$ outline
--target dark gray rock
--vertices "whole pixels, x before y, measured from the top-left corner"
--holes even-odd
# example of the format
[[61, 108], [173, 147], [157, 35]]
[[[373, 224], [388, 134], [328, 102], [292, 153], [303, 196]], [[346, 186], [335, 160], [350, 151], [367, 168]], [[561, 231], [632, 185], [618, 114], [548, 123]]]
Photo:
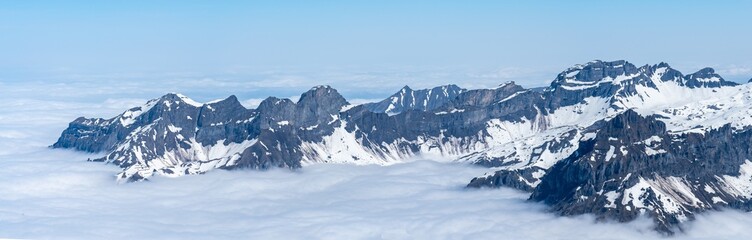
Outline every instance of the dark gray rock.
[[731, 82], [724, 79], [719, 75], [714, 72], [714, 69], [710, 68], [704, 68], [696, 72], [685, 77], [686, 86], [693, 88], [700, 87], [710, 87], [733, 86], [738, 85], [737, 83]]
[[[119, 181], [141, 181], [155, 175], [177, 176], [203, 173], [212, 169], [239, 169], [300, 168], [304, 162], [347, 162], [396, 160], [427, 153], [436, 153], [499, 170], [471, 181], [467, 187], [494, 187], [507, 186], [531, 192], [530, 200], [543, 202], [562, 215], [593, 214], [602, 219], [630, 221], [644, 213], [653, 218], [659, 231], [670, 233], [676, 230], [680, 222], [692, 219], [697, 212], [725, 207], [750, 211], [751, 201], [733, 190], [725, 179], [743, 176], [742, 166], [750, 159], [752, 131], [735, 129], [728, 125], [703, 133], [669, 133], [659, 116], [642, 117], [622, 103], [629, 98], [650, 98], [640, 95], [639, 89], [657, 89], [662, 84], [674, 84], [688, 88], [719, 88], [737, 85], [726, 81], [709, 68], [685, 76], [665, 63], [638, 67], [626, 61], [595, 61], [565, 70], [545, 89], [529, 90], [511, 82], [492, 89], [465, 90], [454, 85], [418, 90], [406, 87], [383, 101], [353, 107], [334, 88], [320, 85], [302, 94], [298, 101], [268, 97], [255, 109], [245, 109], [234, 96], [215, 102], [199, 104], [181, 95], [169, 94], [110, 119], [80, 118], [73, 121], [52, 147], [104, 153], [104, 157], [94, 160], [118, 165], [124, 169], [118, 176]], [[547, 131], [540, 141], [528, 148], [512, 148], [494, 153], [494, 132], [504, 130], [505, 126], [489, 127], [493, 122], [529, 128], [515, 131]], [[588, 114], [577, 108], [593, 98], [598, 99], [608, 106], [596, 111], [611, 111], [621, 114], [572, 126], [552, 126], [548, 122], [557, 111], [565, 111], [569, 114]], [[710, 105], [709, 110], [720, 111], [722, 106]]]
[[466, 91], [459, 94], [448, 102], [450, 107], [454, 109], [462, 109], [470, 107], [475, 108], [481, 108], [490, 106], [504, 100], [508, 100], [508, 98], [527, 90], [513, 82], [509, 82], [499, 86], [499, 87], [492, 89], [478, 89]]
[[379, 102], [364, 104], [364, 108], [370, 111], [375, 112], [393, 114], [397, 114], [406, 111], [411, 110], [430, 111], [442, 106], [456, 97], [466, 90], [454, 85], [446, 85], [428, 89], [414, 90], [407, 86], [403, 87], [400, 91], [394, 94], [388, 98]]
[[572, 155], [556, 163], [533, 190], [521, 182], [518, 177], [535, 180], [526, 175], [530, 170], [501, 170], [490, 176], [473, 179], [468, 187], [485, 187], [508, 186], [533, 192], [529, 199], [549, 204], [555, 212], [564, 215], [595, 214], [598, 218], [625, 222], [633, 220], [642, 214], [646, 214], [654, 219], [656, 230], [670, 235], [681, 228], [680, 222], [693, 219], [695, 214], [707, 210], [727, 207], [750, 211], [751, 199], [737, 197], [739, 193], [724, 180], [724, 176], [740, 176], [740, 166], [752, 157], [752, 144], [748, 141], [752, 136], [752, 130], [735, 131], [728, 125], [703, 134], [693, 133], [673, 135], [666, 132], [664, 123], [653, 117], [643, 117], [629, 110], [610, 120], [597, 123], [595, 138], [584, 140]]

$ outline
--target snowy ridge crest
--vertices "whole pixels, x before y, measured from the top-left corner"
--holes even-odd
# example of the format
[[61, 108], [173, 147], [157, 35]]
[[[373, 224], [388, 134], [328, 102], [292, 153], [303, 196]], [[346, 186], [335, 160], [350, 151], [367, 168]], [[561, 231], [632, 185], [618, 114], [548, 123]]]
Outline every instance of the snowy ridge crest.
[[200, 104], [180, 94], [169, 94], [111, 118], [77, 118], [65, 129], [53, 147], [105, 153], [103, 158], [94, 160], [117, 165], [124, 169], [116, 178], [123, 182], [145, 180], [155, 176], [173, 177], [203, 173], [216, 169], [242, 169], [297, 168], [320, 163], [369, 164], [391, 164], [424, 157], [487, 166], [490, 173], [471, 180], [469, 187], [512, 187], [530, 192], [532, 200], [544, 202], [563, 215], [595, 214], [601, 219], [631, 220], [645, 214], [655, 220], [657, 230], [671, 234], [697, 212], [724, 207], [748, 210], [745, 206], [752, 206], [752, 183], [747, 142], [752, 124], [752, 85], [729, 82], [708, 68], [686, 75], [663, 63], [638, 67], [624, 60], [608, 62], [596, 60], [585, 64], [576, 65], [560, 73], [544, 91], [534, 91], [510, 82], [491, 89], [465, 89], [452, 85], [416, 90], [406, 86], [382, 101], [353, 106], [331, 86], [317, 86], [302, 94], [298, 101], [268, 97], [255, 109], [246, 109], [234, 97]]

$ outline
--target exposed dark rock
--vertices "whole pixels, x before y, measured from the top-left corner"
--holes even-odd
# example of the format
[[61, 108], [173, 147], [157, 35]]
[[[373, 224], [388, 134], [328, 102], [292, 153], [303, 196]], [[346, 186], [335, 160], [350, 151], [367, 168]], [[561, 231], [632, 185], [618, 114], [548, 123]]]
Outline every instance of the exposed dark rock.
[[[179, 94], [168, 94], [110, 119], [80, 118], [73, 121], [52, 147], [104, 153], [104, 157], [93, 160], [119, 165], [124, 171], [117, 175], [119, 181], [141, 181], [156, 175], [176, 176], [203, 173], [212, 169], [239, 169], [300, 168], [305, 162], [346, 162], [383, 163], [428, 154], [436, 154], [492, 168], [494, 172], [472, 180], [467, 187], [511, 187], [531, 192], [530, 200], [543, 202], [562, 215], [594, 214], [597, 218], [630, 221], [645, 213], [656, 221], [656, 229], [669, 234], [680, 228], [679, 222], [693, 219], [697, 212], [725, 207], [750, 211], [752, 191], [738, 189], [752, 186], [752, 155], [752, 131], [729, 125], [693, 128], [683, 132], [670, 132], [666, 124], [670, 114], [688, 110], [683, 108], [663, 109], [653, 115], [636, 112], [630, 109], [664, 91], [661, 86], [681, 87], [682, 91], [700, 88], [713, 88], [711, 92], [737, 84], [726, 81], [709, 68], [685, 76], [665, 63], [638, 67], [626, 61], [595, 61], [565, 70], [545, 89], [529, 90], [511, 82], [492, 89], [466, 90], [454, 85], [418, 90], [406, 87], [383, 101], [353, 107], [334, 88], [320, 85], [302, 94], [298, 101], [268, 97], [255, 109], [245, 109], [233, 95], [221, 101], [199, 104]], [[687, 121], [703, 117], [702, 113], [728, 111], [724, 103], [708, 103], [700, 112], [687, 114]], [[682, 95], [666, 95], [674, 99]]]
[[454, 85], [446, 85], [428, 89], [414, 90], [407, 86], [403, 87], [400, 91], [385, 99], [379, 102], [363, 104], [363, 107], [369, 111], [392, 114], [397, 114], [402, 112], [411, 110], [430, 111], [440, 107], [452, 100], [466, 90]]
[[704, 68], [690, 75], [685, 76], [686, 86], [693, 88], [700, 87], [711, 87], [730, 86], [734, 86], [739, 84], [733, 82], [727, 81], [720, 76], [721, 75], [716, 74], [712, 68]]

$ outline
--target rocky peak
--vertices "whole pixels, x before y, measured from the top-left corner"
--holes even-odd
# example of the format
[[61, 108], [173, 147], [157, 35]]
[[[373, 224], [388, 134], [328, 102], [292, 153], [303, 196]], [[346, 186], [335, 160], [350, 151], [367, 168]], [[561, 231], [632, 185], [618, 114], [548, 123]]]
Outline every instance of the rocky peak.
[[483, 107], [503, 101], [515, 94], [526, 90], [526, 89], [512, 81], [503, 84], [496, 88], [492, 89], [478, 89], [465, 91], [457, 96], [457, 98], [452, 101], [451, 108], [460, 109], [467, 107]]
[[295, 103], [293, 102], [289, 99], [285, 98], [283, 99], [275, 97], [267, 97], [259, 103], [258, 108], [257, 106], [257, 111], [262, 112], [267, 112], [274, 109], [281, 108], [294, 105]]
[[297, 103], [293, 102], [288, 99], [282, 99], [274, 97], [269, 97], [261, 102], [255, 112], [261, 120], [261, 128], [266, 129], [284, 125], [309, 127], [317, 125], [320, 123], [331, 123], [339, 114], [340, 109], [344, 106], [349, 104], [335, 89], [328, 86], [316, 86], [301, 95]]
[[661, 62], [658, 64], [654, 65], [654, 68], [671, 68], [669, 64], [665, 62]]
[[202, 107], [200, 113], [198, 124], [201, 126], [205, 124], [209, 124], [216, 123], [216, 121], [231, 119], [235, 116], [241, 116], [248, 115], [244, 112], [251, 112], [251, 110], [246, 109], [238, 100], [236, 96], [232, 95], [225, 99], [206, 103]]
[[595, 60], [584, 65], [577, 65], [559, 74], [555, 81], [564, 84], [568, 82], [580, 82], [591, 83], [598, 82], [607, 78], [613, 79], [623, 75], [631, 75], [637, 73], [638, 69], [632, 64], [624, 60], [620, 60], [608, 62], [599, 60]]
[[635, 94], [637, 90], [637, 85], [641, 85], [649, 87], [655, 87], [648, 76], [644, 74], [647, 67], [638, 68], [634, 65], [626, 61], [622, 60], [608, 62], [597, 60], [583, 65], [577, 65], [559, 74], [549, 87], [545, 91], [544, 96], [546, 100], [546, 107], [549, 109], [555, 109], [564, 106], [568, 106], [584, 102], [588, 97], [595, 97], [611, 99], [616, 102], [615, 96], [630, 96]]
[[235, 95], [232, 95], [228, 97], [227, 98], [210, 102], [208, 102], [204, 105], [215, 106], [228, 106], [235, 107], [238, 105], [242, 106], [239, 101]]
[[646, 65], [640, 69], [649, 77], [654, 80], [664, 81], [671, 81], [675, 82], [680, 85], [684, 86], [683, 78], [683, 74], [677, 70], [673, 69], [668, 63], [662, 62], [653, 66]]
[[660, 83], [667, 82], [673, 82], [680, 86], [691, 88], [713, 88], [738, 85], [733, 82], [726, 81], [711, 68], [705, 68], [695, 73], [686, 76], [674, 69], [664, 62], [654, 65], [647, 65], [637, 68], [632, 64], [623, 60], [607, 62], [597, 60], [583, 65], [576, 65], [559, 74], [551, 84], [544, 92], [547, 108], [551, 109], [583, 103], [584, 99], [591, 97], [610, 99], [613, 108], [623, 109], [622, 102], [638, 99], [642, 101], [651, 96], [645, 95], [645, 88], [652, 88], [660, 91], [673, 90], [676, 88], [662, 88]]
[[204, 104], [195, 101], [188, 97], [182, 94], [178, 93], [169, 93], [159, 98], [162, 102], [168, 101], [180, 104], [186, 104], [195, 107], [200, 107]]
[[719, 75], [715, 73], [714, 69], [708, 67], [700, 70], [694, 73], [685, 76], [685, 85], [691, 88], [702, 87], [713, 87], [732, 86], [739, 85], [735, 83], [727, 81]]
[[328, 86], [324, 85], [314, 87], [310, 90], [302, 94], [300, 98], [296, 104], [298, 109], [318, 114], [334, 114], [339, 112], [342, 107], [349, 104], [342, 95], [339, 94], [337, 90]]
[[525, 89], [525, 88], [519, 85], [517, 85], [515, 81], [509, 81], [499, 85], [500, 86], [496, 88], [499, 89], [501, 89], [505, 91], [511, 91], [515, 92], [520, 91]]
[[430, 111], [445, 105], [450, 101], [454, 99], [465, 90], [456, 85], [450, 84], [427, 89], [414, 90], [407, 86], [403, 87], [401, 90], [380, 102], [365, 104], [364, 107], [372, 112], [378, 112], [390, 114], [396, 114], [410, 110]]
[[699, 77], [709, 77], [716, 76], [715, 71], [713, 68], [709, 67], [705, 67], [690, 75], [693, 75]]
[[251, 112], [252, 110], [247, 109], [240, 103], [235, 95], [231, 95], [225, 99], [211, 102], [204, 104], [201, 111], [204, 116], [208, 113], [236, 114], [240, 114], [243, 112]]
[[[453, 85], [417, 90], [405, 87], [385, 100], [340, 112], [346, 101], [337, 91], [328, 86], [317, 86], [302, 94], [298, 102], [272, 97], [265, 99], [255, 111], [243, 108], [234, 96], [201, 105], [180, 94], [168, 94], [110, 119], [77, 118], [61, 135], [55, 147], [107, 153], [100, 161], [116, 164], [124, 169], [117, 179], [133, 181], [145, 179], [154, 175], [175, 176], [203, 173], [216, 168], [227, 169], [245, 168], [264, 169], [275, 167], [298, 168], [306, 163], [343, 162], [361, 164], [388, 163], [423, 154], [437, 154], [491, 167], [495, 173], [473, 180], [469, 186], [510, 186], [531, 192], [531, 199], [552, 205], [552, 210], [562, 215], [593, 214], [599, 219], [632, 220], [641, 215], [653, 217], [660, 231], [671, 231], [674, 224], [691, 219], [693, 213], [713, 209], [726, 208], [752, 210], [752, 141], [749, 97], [752, 93], [748, 88], [702, 89], [677, 88], [664, 81], [675, 81], [682, 86], [713, 87], [725, 82], [710, 68], [685, 76], [664, 63], [637, 68], [627, 61], [595, 61], [563, 71], [544, 93], [524, 89], [512, 81], [491, 89], [465, 90]], [[620, 109], [606, 109], [608, 103], [622, 102]]]
[[644, 117], [631, 109], [629, 109], [624, 112], [603, 123], [602, 125], [596, 125], [599, 130], [599, 135], [603, 137], [618, 137], [622, 139], [630, 139], [639, 140], [646, 139], [654, 135], [666, 132], [666, 128], [665, 123], [656, 120], [653, 116]]

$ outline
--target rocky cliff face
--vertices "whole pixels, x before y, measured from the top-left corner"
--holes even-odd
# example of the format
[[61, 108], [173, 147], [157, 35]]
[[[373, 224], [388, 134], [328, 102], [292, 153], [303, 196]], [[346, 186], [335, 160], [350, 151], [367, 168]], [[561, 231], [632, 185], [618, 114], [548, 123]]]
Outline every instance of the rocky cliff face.
[[311, 163], [389, 164], [420, 156], [488, 166], [489, 174], [471, 180], [468, 187], [494, 187], [507, 186], [531, 192], [530, 200], [543, 202], [562, 215], [594, 214], [601, 219], [632, 220], [643, 213], [655, 219], [657, 229], [670, 234], [700, 211], [725, 207], [748, 210], [752, 196], [752, 165], [750, 161], [749, 128], [752, 124], [752, 86], [728, 82], [707, 68], [687, 76], [663, 63], [638, 67], [626, 61], [594, 61], [567, 69], [558, 75], [548, 88], [540, 90], [526, 89], [512, 82], [495, 88], [466, 90], [453, 85], [417, 90], [406, 87], [383, 101], [356, 106], [351, 105], [333, 88], [326, 86], [315, 87], [302, 94], [298, 102], [270, 97], [253, 110], [242, 107], [234, 96], [217, 102], [197, 103], [182, 95], [168, 94], [110, 119], [75, 119], [52, 147], [104, 153], [104, 157], [94, 160], [115, 164], [124, 169], [118, 176], [119, 181], [138, 181], [158, 175], [173, 177], [189, 174], [199, 174], [215, 169], [238, 169], [299, 168]]
[[413, 90], [408, 86], [403, 87], [400, 91], [394, 94], [388, 98], [379, 102], [363, 104], [363, 107], [368, 110], [374, 112], [386, 113], [392, 115], [411, 110], [430, 111], [440, 107], [444, 105], [455, 98], [460, 94], [466, 90], [454, 85], [448, 85], [444, 86], [441, 86], [430, 89]]
[[534, 188], [518, 183], [522, 181], [510, 177], [519, 175], [520, 170], [502, 170], [488, 176], [473, 179], [469, 185], [473, 187], [492, 186], [511, 186], [532, 192], [531, 200], [540, 201], [552, 206], [553, 210], [563, 215], [594, 214], [601, 219], [613, 219], [624, 222], [633, 220], [643, 213], [655, 219], [657, 230], [669, 233], [681, 228], [678, 223], [693, 219], [696, 213], [707, 210], [729, 207], [750, 211], [750, 188], [752, 177], [751, 146], [746, 140], [750, 139], [752, 132], [748, 130], [735, 130], [729, 125], [703, 133], [692, 133], [672, 134], [666, 131], [666, 125], [654, 116], [643, 117], [630, 109], [607, 121], [598, 122], [580, 141], [576, 150], [549, 168]]

